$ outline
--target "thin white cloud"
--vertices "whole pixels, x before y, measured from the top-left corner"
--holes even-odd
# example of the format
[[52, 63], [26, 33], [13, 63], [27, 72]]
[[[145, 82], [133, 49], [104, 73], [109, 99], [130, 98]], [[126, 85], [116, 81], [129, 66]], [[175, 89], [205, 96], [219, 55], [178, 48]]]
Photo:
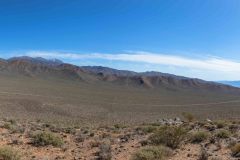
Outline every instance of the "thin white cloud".
[[180, 56], [176, 56], [164, 54], [145, 52], [137, 52], [112, 54], [98, 53], [81, 54], [73, 53], [50, 52], [36, 51], [31, 51], [24, 54], [26, 55], [36, 57], [38, 56], [48, 58], [54, 58], [74, 60], [91, 59], [99, 59], [117, 61], [139, 62], [143, 63], [163, 65], [178, 67], [182, 67], [192, 69], [204, 70], [209, 71], [215, 71], [236, 74], [240, 74], [240, 62], [238, 62], [221, 58], [212, 57], [208, 57], [203, 59], [195, 58], [189, 58]]

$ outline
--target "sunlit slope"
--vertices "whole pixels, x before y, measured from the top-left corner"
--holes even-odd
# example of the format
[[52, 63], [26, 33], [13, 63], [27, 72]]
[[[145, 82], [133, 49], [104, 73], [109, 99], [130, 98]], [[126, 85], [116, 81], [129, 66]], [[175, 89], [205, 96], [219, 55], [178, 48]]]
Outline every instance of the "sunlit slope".
[[173, 77], [135, 76], [131, 77], [127, 76], [119, 76], [94, 73], [71, 65], [65, 64], [60, 67], [52, 67], [23, 62], [18, 62], [14, 67], [2, 68], [0, 72], [0, 101], [1, 117], [7, 116], [22, 119], [40, 119], [52, 121], [67, 121], [82, 123], [96, 122], [111, 123], [122, 121], [129, 122], [133, 122], [154, 121], [161, 118], [179, 116], [183, 112], [191, 112], [200, 118], [218, 118], [222, 117], [233, 118], [239, 118], [240, 112], [240, 106], [239, 90], [236, 88], [193, 79], [185, 79], [181, 81]]

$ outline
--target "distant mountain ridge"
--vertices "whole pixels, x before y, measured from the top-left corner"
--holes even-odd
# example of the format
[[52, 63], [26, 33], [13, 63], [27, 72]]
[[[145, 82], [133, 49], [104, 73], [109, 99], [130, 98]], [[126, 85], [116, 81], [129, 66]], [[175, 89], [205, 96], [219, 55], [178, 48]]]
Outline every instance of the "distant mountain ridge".
[[99, 66], [81, 66], [81, 68], [82, 68], [93, 73], [97, 73], [97, 74], [101, 73], [106, 75], [110, 75], [127, 76], [145, 76], [149, 77], [158, 76], [170, 76], [181, 79], [187, 79], [187, 77], [179, 76], [178, 76], [171, 74], [159, 72], [154, 71], [138, 72], [131, 71], [125, 70], [120, 70], [107, 67]]
[[65, 63], [57, 59], [49, 60], [39, 57], [35, 58], [29, 57], [16, 57], [5, 60], [0, 59], [0, 74], [4, 75], [15, 74], [32, 77], [44, 78], [47, 77], [53, 77], [63, 79], [73, 80], [77, 80], [85, 83], [98, 84], [103, 82], [108, 84], [138, 87], [161, 89], [182, 90], [182, 89], [201, 90], [212, 91], [229, 92], [233, 92], [240, 93], [240, 89], [227, 85], [219, 84], [221, 83], [210, 82], [198, 79], [184, 77], [171, 74], [164, 73], [158, 72], [141, 72], [141, 73], [130, 71], [113, 69], [111, 68], [99, 66], [82, 66], [82, 67], [70, 64]]
[[240, 81], [220, 81], [218, 82], [224, 84], [229, 85], [240, 88]]
[[40, 57], [34, 57], [36, 58], [26, 56], [22, 56], [20, 57], [14, 57], [10, 58], [7, 60], [8, 62], [21, 60], [24, 61], [29, 61], [36, 64], [41, 64], [45, 65], [56, 66], [64, 63], [60, 60], [56, 59], [47, 59]]

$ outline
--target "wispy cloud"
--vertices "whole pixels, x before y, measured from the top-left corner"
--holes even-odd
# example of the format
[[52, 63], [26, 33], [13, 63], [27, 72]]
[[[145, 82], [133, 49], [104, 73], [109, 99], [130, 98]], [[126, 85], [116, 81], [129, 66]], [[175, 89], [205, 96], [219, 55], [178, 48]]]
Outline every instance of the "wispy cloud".
[[35, 57], [38, 56], [48, 58], [70, 59], [71, 60], [94, 59], [99, 59], [115, 61], [123, 61], [153, 64], [172, 66], [178, 67], [182, 67], [192, 69], [204, 70], [208, 71], [229, 72], [236, 74], [240, 74], [240, 62], [237, 62], [233, 60], [223, 59], [224, 58], [209, 57], [198, 59], [200, 58], [190, 58], [181, 56], [177, 56], [164, 54], [147, 52], [138, 51], [134, 52], [133, 51], [124, 53], [109, 54], [103, 53], [95, 53], [83, 54], [71, 53], [51, 52], [35, 51], [31, 51], [26, 53], [26, 55]]
[[101, 65], [114, 68], [121, 69], [139, 71], [148, 71], [152, 70], [157, 71], [190, 77], [200, 78], [202, 79], [215, 81], [218, 80], [240, 80], [240, 62], [234, 60], [221, 58], [222, 57], [214, 57], [208, 55], [204, 57], [189, 57], [170, 54], [154, 53], [150, 52], [136, 51], [127, 51], [119, 53], [112, 54], [106, 53], [86, 53], [68, 52], [46, 51], [26, 51], [28, 52], [23, 52], [17, 55], [25, 55], [34, 57], [55, 58], [60, 59], [66, 62], [71, 63], [78, 65]]

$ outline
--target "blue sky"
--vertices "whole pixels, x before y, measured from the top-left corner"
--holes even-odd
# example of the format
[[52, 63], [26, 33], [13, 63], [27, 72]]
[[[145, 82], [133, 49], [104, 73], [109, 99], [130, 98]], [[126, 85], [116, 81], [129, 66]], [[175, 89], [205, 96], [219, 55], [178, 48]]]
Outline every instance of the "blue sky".
[[58, 58], [70, 63], [81, 65], [101, 65], [121, 69], [140, 71], [153, 70], [209, 80], [240, 80], [240, 0], [100, 0], [7, 0], [5, 1], [0, 1], [0, 57], [7, 58], [13, 56], [25, 55], [34, 56], [40, 56], [48, 58]]

